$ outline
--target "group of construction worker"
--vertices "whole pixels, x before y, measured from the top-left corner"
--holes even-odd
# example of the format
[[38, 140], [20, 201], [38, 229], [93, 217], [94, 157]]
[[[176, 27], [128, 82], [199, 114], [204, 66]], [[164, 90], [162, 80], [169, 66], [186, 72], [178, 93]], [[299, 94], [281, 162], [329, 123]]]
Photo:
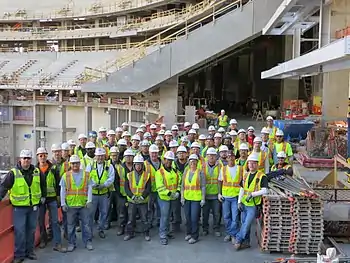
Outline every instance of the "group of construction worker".
[[[237, 250], [249, 247], [251, 225], [258, 213], [263, 197], [268, 191], [268, 173], [279, 170], [279, 174], [291, 174], [292, 149], [289, 143], [284, 141], [282, 131], [273, 126], [273, 118], [268, 116], [266, 126], [261, 131], [261, 136], [256, 136], [254, 127], [248, 127], [247, 131], [239, 128], [237, 121], [224, 116], [217, 127], [209, 126], [207, 135], [200, 134], [198, 124], [185, 122], [182, 133], [175, 124], [168, 131], [163, 123], [160, 127], [154, 124], [140, 126], [132, 136], [129, 125], [124, 123], [113, 131], [102, 127], [97, 132], [93, 131], [78, 136], [78, 144], [72, 140], [51, 146], [52, 159], [48, 159], [49, 152], [43, 147], [39, 147], [36, 152], [36, 163], [32, 163], [33, 155], [31, 150], [21, 150], [19, 163], [7, 175], [0, 186], [0, 201], [7, 193], [13, 206], [13, 219], [15, 234], [15, 262], [22, 262], [25, 258], [36, 259], [34, 251], [34, 233], [38, 223], [40, 227], [41, 239], [40, 247], [44, 248], [52, 237], [53, 249], [60, 252], [72, 252], [76, 248], [77, 240], [76, 231], [82, 231], [82, 240], [86, 249], [93, 250], [94, 229], [101, 240], [106, 237], [106, 232], [115, 220], [118, 226], [117, 235], [123, 236], [126, 242], [135, 236], [138, 221], [146, 242], [151, 240], [150, 229], [158, 226], [160, 243], [165, 246], [179, 229], [182, 222], [182, 208], [185, 216], [185, 241], [192, 245], [199, 240], [199, 230], [202, 225], [203, 236], [210, 234], [209, 217], [213, 215], [213, 234], [218, 237], [222, 234], [220, 228], [222, 217], [225, 225], [224, 241], [232, 243]], [[63, 246], [61, 236], [61, 225], [65, 237], [68, 241], [68, 247]], [[49, 227], [45, 226], [47, 210], [49, 218]], [[58, 214], [59, 209], [62, 213], [62, 219]]]

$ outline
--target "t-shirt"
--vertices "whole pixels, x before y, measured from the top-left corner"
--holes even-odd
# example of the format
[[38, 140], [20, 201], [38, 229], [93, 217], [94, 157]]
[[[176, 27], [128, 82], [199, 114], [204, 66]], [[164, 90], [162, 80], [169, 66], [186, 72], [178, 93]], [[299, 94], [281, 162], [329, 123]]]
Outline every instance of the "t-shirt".
[[[227, 166], [227, 168], [229, 171], [229, 173], [232, 179], [234, 179], [236, 175], [237, 167], [236, 165], [232, 167]], [[220, 171], [218, 179], [219, 181], [223, 181], [223, 176], [222, 171]]]

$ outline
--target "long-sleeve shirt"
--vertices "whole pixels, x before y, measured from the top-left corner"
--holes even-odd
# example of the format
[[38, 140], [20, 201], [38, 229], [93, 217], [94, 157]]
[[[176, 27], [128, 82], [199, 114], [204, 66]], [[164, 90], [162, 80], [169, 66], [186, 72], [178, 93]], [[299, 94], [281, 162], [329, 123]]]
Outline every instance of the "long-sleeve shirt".
[[[61, 189], [60, 196], [61, 200], [61, 204], [62, 206], [66, 206], [66, 184], [64, 179], [62, 178], [61, 177], [60, 185]], [[73, 179], [76, 185], [81, 185], [83, 178], [83, 170], [80, 170], [78, 173], [72, 172]], [[93, 202], [92, 201], [92, 184], [90, 180], [89, 179], [88, 186], [88, 190], [87, 203]]]
[[[107, 187], [106, 188], [110, 186], [114, 183], [115, 175], [114, 165], [110, 165], [108, 169], [108, 177], [106, 181], [104, 182], [103, 187]], [[99, 176], [102, 176], [105, 167], [105, 163], [97, 163], [97, 171]], [[88, 164], [85, 171], [90, 173], [92, 169], [92, 165], [95, 165], [93, 164]], [[93, 188], [98, 185], [98, 182], [91, 180]]]
[[[142, 194], [142, 196], [145, 200], [150, 194], [151, 190], [151, 182], [150, 177], [145, 186], [145, 188]], [[128, 177], [129, 176], [126, 176], [125, 185], [125, 191], [128, 197], [131, 198], [132, 198], [134, 194], [132, 192], [130, 188]], [[136, 183], [138, 183], [141, 178], [142, 173], [139, 173], [135, 170]]]
[[[200, 186], [202, 194], [202, 198], [203, 200], [205, 199], [206, 191], [206, 179], [204, 174], [201, 170], [199, 173], [200, 181]], [[184, 191], [184, 188], [185, 178], [184, 178], [187, 172], [186, 170], [185, 170], [182, 181], [181, 186], [181, 193], [185, 192]], [[191, 182], [194, 175], [194, 172], [190, 171], [188, 177], [189, 182]]]
[[[252, 197], [255, 197], [265, 195], [268, 193], [268, 180], [267, 176], [263, 176], [260, 181], [260, 190], [256, 191], [252, 193]], [[244, 183], [243, 179], [240, 183], [240, 187], [241, 186], [239, 195], [238, 199], [238, 203], [240, 203], [244, 194]], [[255, 178], [256, 172], [252, 173], [249, 173], [248, 180], [248, 188]]]
[[[10, 171], [9, 172], [4, 179], [0, 185], [0, 199], [4, 198], [7, 193], [13, 187], [15, 180], [14, 172]], [[18, 163], [16, 167], [16, 169], [20, 170], [26, 182], [29, 187], [32, 185], [33, 177], [33, 173], [35, 168], [34, 165], [30, 165], [30, 167], [29, 168], [25, 170], [22, 168], [20, 163]], [[46, 198], [47, 194], [47, 188], [46, 179], [41, 173], [40, 175], [40, 181], [41, 195]]]
[[[61, 178], [60, 177], [60, 164], [58, 164], [54, 167], [53, 167], [54, 165], [49, 161], [47, 161], [48, 166], [46, 171], [44, 172], [40, 170], [40, 176], [46, 180], [47, 180], [47, 177], [50, 171], [53, 173], [55, 181], [55, 187], [56, 197], [46, 197], [46, 203], [56, 200], [57, 196], [60, 196], [60, 186], [59, 186]], [[39, 163], [36, 167], [39, 169]], [[46, 182], [47, 184], [47, 181]]]

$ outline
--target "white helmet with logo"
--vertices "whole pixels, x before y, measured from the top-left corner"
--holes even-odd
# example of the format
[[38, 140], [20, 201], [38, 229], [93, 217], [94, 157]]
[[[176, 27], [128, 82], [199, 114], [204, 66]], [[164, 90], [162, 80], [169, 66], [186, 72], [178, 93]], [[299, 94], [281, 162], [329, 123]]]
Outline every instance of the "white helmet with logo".
[[105, 149], [101, 148], [96, 148], [95, 151], [95, 156], [101, 156], [106, 155], [106, 153]]
[[182, 152], [187, 152], [187, 150], [185, 146], [179, 146], [177, 149], [176, 153], [177, 151], [177, 153]]
[[285, 152], [283, 151], [281, 151], [277, 153], [277, 158], [286, 158], [287, 157]]
[[192, 125], [191, 124], [190, 122], [185, 122], [184, 125], [184, 127], [188, 127]]
[[117, 135], [116, 134], [114, 130], [110, 130], [107, 132], [107, 136], [113, 135]]
[[133, 135], [131, 139], [133, 140], [140, 141], [141, 140], [139, 135], [135, 134], [136, 135]]
[[32, 151], [27, 149], [23, 149], [20, 153], [20, 158], [32, 158]]
[[262, 143], [262, 138], [260, 137], [255, 137], [253, 141], [254, 143], [257, 142]]
[[157, 145], [153, 144], [149, 147], [149, 152], [152, 153], [158, 153], [159, 151], [159, 149]]
[[80, 159], [78, 155], [72, 155], [69, 160], [70, 163], [80, 163]]
[[144, 162], [144, 158], [142, 157], [143, 156], [139, 154], [135, 156], [133, 160], [133, 163], [143, 163]]
[[61, 149], [63, 150], [67, 150], [65, 151], [70, 150], [70, 145], [66, 142], [65, 142], [61, 144]]
[[206, 155], [217, 155], [217, 152], [215, 148], [211, 147], [207, 150]]
[[249, 155], [247, 161], [251, 161], [258, 162], [259, 161], [259, 157], [258, 154], [254, 153], [253, 153]]
[[179, 146], [178, 142], [176, 140], [172, 140], [171, 142], [170, 140], [169, 146], [170, 148], [177, 147]]
[[225, 131], [226, 130], [222, 127], [221, 127], [218, 129], [218, 133], [224, 133]]
[[62, 149], [60, 144], [52, 144], [51, 149], [51, 151], [61, 151]]
[[88, 142], [85, 147], [87, 149], [91, 149], [95, 148], [95, 144], [92, 142]]
[[48, 153], [45, 147], [39, 147], [36, 152], [37, 156], [39, 154], [47, 154]]
[[177, 125], [173, 125], [171, 128], [172, 131], [178, 131], [179, 129]]
[[198, 162], [199, 159], [197, 155], [196, 154], [192, 154], [189, 156], [189, 160], [197, 160]]
[[263, 127], [261, 131], [261, 134], [269, 134], [270, 133], [268, 129], [265, 127]]
[[119, 141], [118, 139], [117, 145], [120, 146], [126, 146], [127, 144], [126, 140], [124, 139], [120, 139]]
[[236, 119], [231, 119], [229, 123], [230, 125], [234, 124], [238, 124], [237, 123]]
[[284, 132], [282, 130], [278, 129], [276, 132], [276, 136], [284, 136]]
[[150, 129], [157, 129], [157, 125], [153, 124], [151, 124], [150, 127]]
[[213, 126], [209, 126], [208, 128], [208, 132], [212, 131], [216, 131], [215, 127]]
[[219, 152], [228, 151], [229, 150], [227, 146], [225, 145], [221, 145], [219, 148]]
[[197, 123], [193, 123], [192, 125], [192, 129], [196, 130], [200, 129], [199, 125]]
[[247, 150], [248, 152], [249, 148], [248, 145], [245, 143], [241, 143], [239, 149], [240, 150]]
[[175, 158], [174, 153], [171, 151], [167, 151], [164, 156], [165, 159], [170, 160], [174, 160]]
[[131, 136], [131, 134], [127, 131], [125, 131], [122, 133], [122, 137], [128, 136], [127, 137]]
[[130, 149], [126, 149], [124, 153], [124, 157], [127, 156], [135, 156], [134, 152]]
[[200, 146], [198, 142], [194, 142], [191, 144], [191, 148], [200, 148]]
[[112, 146], [114, 147], [111, 147], [109, 152], [112, 153], [119, 153], [119, 151], [118, 147]]
[[199, 138], [197, 139], [202, 140], [206, 140], [206, 136], [203, 134], [199, 135]]

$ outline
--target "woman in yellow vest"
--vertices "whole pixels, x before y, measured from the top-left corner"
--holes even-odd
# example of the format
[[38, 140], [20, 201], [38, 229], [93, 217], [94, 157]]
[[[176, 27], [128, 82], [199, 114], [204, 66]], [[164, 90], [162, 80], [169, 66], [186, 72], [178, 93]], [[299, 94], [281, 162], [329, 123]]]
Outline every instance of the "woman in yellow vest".
[[236, 236], [235, 245], [236, 250], [250, 247], [250, 233], [251, 225], [255, 218], [257, 217], [258, 207], [262, 202], [262, 195], [266, 195], [268, 192], [268, 182], [267, 178], [264, 173], [258, 171], [258, 167], [259, 157], [255, 154], [251, 154], [247, 159], [249, 172], [245, 173], [241, 182], [240, 185], [241, 186], [238, 199], [238, 208], [241, 212], [241, 219], [242, 223], [239, 231]]
[[193, 244], [198, 241], [199, 233], [199, 222], [201, 209], [205, 204], [205, 197], [206, 189], [205, 178], [203, 173], [198, 167], [198, 163], [199, 157], [195, 154], [191, 154], [189, 157], [189, 167], [185, 171], [182, 179], [181, 196], [181, 202], [184, 207], [185, 214], [186, 220], [186, 235], [185, 239], [189, 244]]
[[228, 117], [225, 113], [225, 109], [224, 111], [222, 108], [221, 113], [218, 117], [218, 127], [221, 127], [225, 129], [226, 130], [229, 124]]

